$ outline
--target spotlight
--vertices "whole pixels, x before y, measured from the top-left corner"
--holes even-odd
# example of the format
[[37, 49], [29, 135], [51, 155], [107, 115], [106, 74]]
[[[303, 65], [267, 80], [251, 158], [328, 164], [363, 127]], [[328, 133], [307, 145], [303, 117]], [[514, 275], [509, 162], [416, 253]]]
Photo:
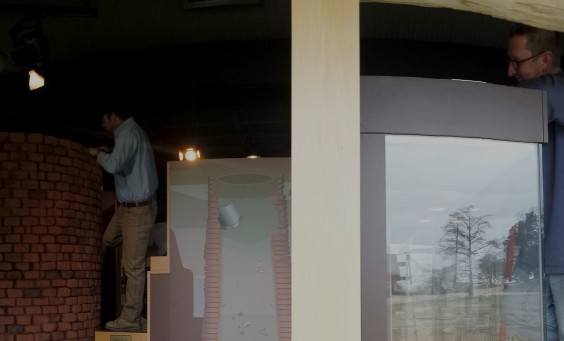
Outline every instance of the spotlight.
[[198, 159], [200, 159], [201, 155], [199, 150], [197, 148], [189, 147], [191, 148], [187, 148], [184, 150], [180, 150], [179, 153], [179, 160], [181, 161], [185, 160], [190, 161], [194, 161]]

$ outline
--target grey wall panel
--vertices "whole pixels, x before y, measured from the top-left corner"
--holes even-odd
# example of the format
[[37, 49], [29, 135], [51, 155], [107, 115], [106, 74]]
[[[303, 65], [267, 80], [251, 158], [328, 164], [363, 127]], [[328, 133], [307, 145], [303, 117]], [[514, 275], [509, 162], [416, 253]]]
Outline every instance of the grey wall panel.
[[547, 115], [545, 92], [542, 91], [482, 83], [450, 80], [396, 77], [368, 76], [361, 78], [361, 133], [374, 133], [472, 137], [524, 142], [547, 142], [546, 119]]
[[387, 340], [387, 318], [387, 286], [388, 276], [387, 272], [386, 213], [385, 151], [385, 135], [367, 134], [361, 136], [361, 254], [361, 295], [362, 299], [361, 310], [361, 319], [362, 327], [361, 332], [363, 341], [378, 340]]

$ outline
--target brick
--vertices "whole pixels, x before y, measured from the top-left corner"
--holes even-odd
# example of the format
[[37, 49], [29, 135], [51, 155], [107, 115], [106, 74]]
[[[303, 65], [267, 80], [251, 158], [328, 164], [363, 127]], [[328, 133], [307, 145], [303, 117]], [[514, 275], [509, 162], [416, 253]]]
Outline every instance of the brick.
[[51, 235], [43, 235], [41, 236], [40, 237], [40, 242], [44, 244], [55, 243], [55, 236]]
[[19, 217], [7, 217], [3, 218], [3, 225], [6, 226], [20, 226], [21, 222], [21, 218]]
[[19, 163], [14, 161], [3, 161], [0, 165], [1, 166], [0, 168], [4, 170], [18, 170], [19, 168]]
[[77, 321], [77, 315], [74, 313], [65, 313], [67, 314], [62, 314], [62, 321], [65, 322], [73, 322]]
[[33, 321], [33, 324], [44, 324], [49, 322], [49, 318], [48, 315], [43, 315], [44, 314], [40, 315], [35, 315], [32, 317]]
[[31, 324], [31, 316], [27, 315], [23, 315], [19, 316], [16, 316], [16, 324], [21, 325], [27, 325]]
[[53, 200], [48, 200], [42, 199], [44, 200], [39, 200], [39, 207], [44, 208], [52, 208], [54, 203]]
[[41, 314], [41, 307], [37, 306], [35, 306], [31, 305], [31, 299], [29, 299], [30, 303], [27, 307], [25, 307], [26, 314], [33, 315], [37, 315]]
[[[39, 182], [36, 180], [26, 180], [22, 181], [22, 188], [25, 189], [38, 189], [39, 187]], [[28, 172], [28, 173], [30, 176], [31, 179], [33, 174], [34, 175], [37, 174], [33, 172]], [[27, 195], [26, 196], [27, 198]]]
[[37, 153], [29, 153], [28, 156], [28, 160], [31, 161], [40, 163], [45, 161], [44, 160], [45, 158], [43, 154]]
[[[23, 273], [24, 277], [24, 279], [26, 279], [30, 280], [35, 279], [35, 280], [40, 278], [40, 272], [38, 271], [32, 271], [28, 269]], [[27, 262], [26, 264], [28, 264]]]
[[55, 183], [46, 181], [40, 181], [39, 185], [39, 189], [46, 190], [54, 190], [55, 188]]
[[22, 220], [22, 225], [25, 226], [38, 225], [39, 223], [39, 218], [37, 217], [23, 217]]
[[23, 133], [8, 133], [8, 141], [12, 142], [19, 143], [25, 142], [26, 138], [26, 135]]
[[21, 199], [14, 198], [10, 198], [8, 199], [4, 199], [4, 207], [7, 208], [20, 208], [22, 204], [22, 203]]
[[11, 191], [13, 199], [14, 198], [16, 198], [25, 199], [29, 197], [29, 191], [25, 189], [15, 189]]
[[23, 188], [25, 188], [30, 189], [29, 193], [29, 197], [33, 199], [43, 199], [47, 198], [47, 191], [45, 190], [38, 190], [39, 186], [37, 181], [33, 181], [33, 184], [29, 184], [29, 186]]
[[27, 134], [27, 142], [31, 143], [40, 144], [43, 142], [43, 136], [42, 134], [34, 133], [29, 133], [31, 134]]
[[58, 145], [59, 143], [59, 139], [52, 136], [44, 136], [44, 143], [50, 145]]
[[34, 208], [39, 207], [41, 206], [39, 205], [40, 201], [36, 199], [23, 199], [22, 202], [22, 207]]
[[28, 208], [12, 208], [11, 211], [12, 216], [19, 216], [17, 217], [29, 216], [30, 214], [30, 209]]
[[11, 179], [22, 180], [27, 180], [29, 177], [29, 173], [28, 171], [20, 170], [11, 170], [10, 175]]

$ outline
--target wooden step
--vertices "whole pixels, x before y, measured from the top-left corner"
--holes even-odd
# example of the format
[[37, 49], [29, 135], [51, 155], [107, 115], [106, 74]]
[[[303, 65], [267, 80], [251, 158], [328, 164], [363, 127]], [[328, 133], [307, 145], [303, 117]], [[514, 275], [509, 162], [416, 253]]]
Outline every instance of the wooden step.
[[117, 332], [101, 330], [95, 332], [95, 341], [148, 341], [147, 332]]

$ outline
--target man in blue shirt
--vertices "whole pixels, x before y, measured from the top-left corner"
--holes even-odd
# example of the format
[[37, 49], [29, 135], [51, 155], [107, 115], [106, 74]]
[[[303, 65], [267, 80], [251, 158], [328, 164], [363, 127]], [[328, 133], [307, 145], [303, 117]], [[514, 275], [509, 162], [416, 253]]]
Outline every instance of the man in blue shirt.
[[543, 189], [544, 249], [544, 268], [546, 284], [545, 292], [547, 337], [549, 341], [558, 340], [564, 341], [564, 73], [560, 67], [561, 49], [558, 33], [519, 24], [511, 29], [508, 47], [508, 75], [515, 78], [519, 81], [518, 86], [526, 88], [544, 90], [547, 96], [548, 112], [549, 143], [542, 145]]
[[122, 243], [122, 260], [124, 272], [127, 278], [125, 301], [121, 314], [118, 319], [106, 323], [105, 328], [114, 331], [136, 331], [142, 329], [141, 314], [144, 299], [146, 276], [146, 253], [152, 227], [155, 221], [157, 209], [155, 194], [158, 186], [158, 180], [152, 147], [144, 130], [136, 123], [134, 119], [121, 112], [111, 112], [104, 115], [102, 119], [102, 125], [106, 131], [114, 134], [115, 144], [112, 152], [106, 151], [101, 148], [89, 148], [90, 154], [96, 157], [98, 163], [108, 172], [114, 175], [115, 188], [119, 205], [103, 235], [103, 246], [105, 251], [107, 247], [115, 247]]

